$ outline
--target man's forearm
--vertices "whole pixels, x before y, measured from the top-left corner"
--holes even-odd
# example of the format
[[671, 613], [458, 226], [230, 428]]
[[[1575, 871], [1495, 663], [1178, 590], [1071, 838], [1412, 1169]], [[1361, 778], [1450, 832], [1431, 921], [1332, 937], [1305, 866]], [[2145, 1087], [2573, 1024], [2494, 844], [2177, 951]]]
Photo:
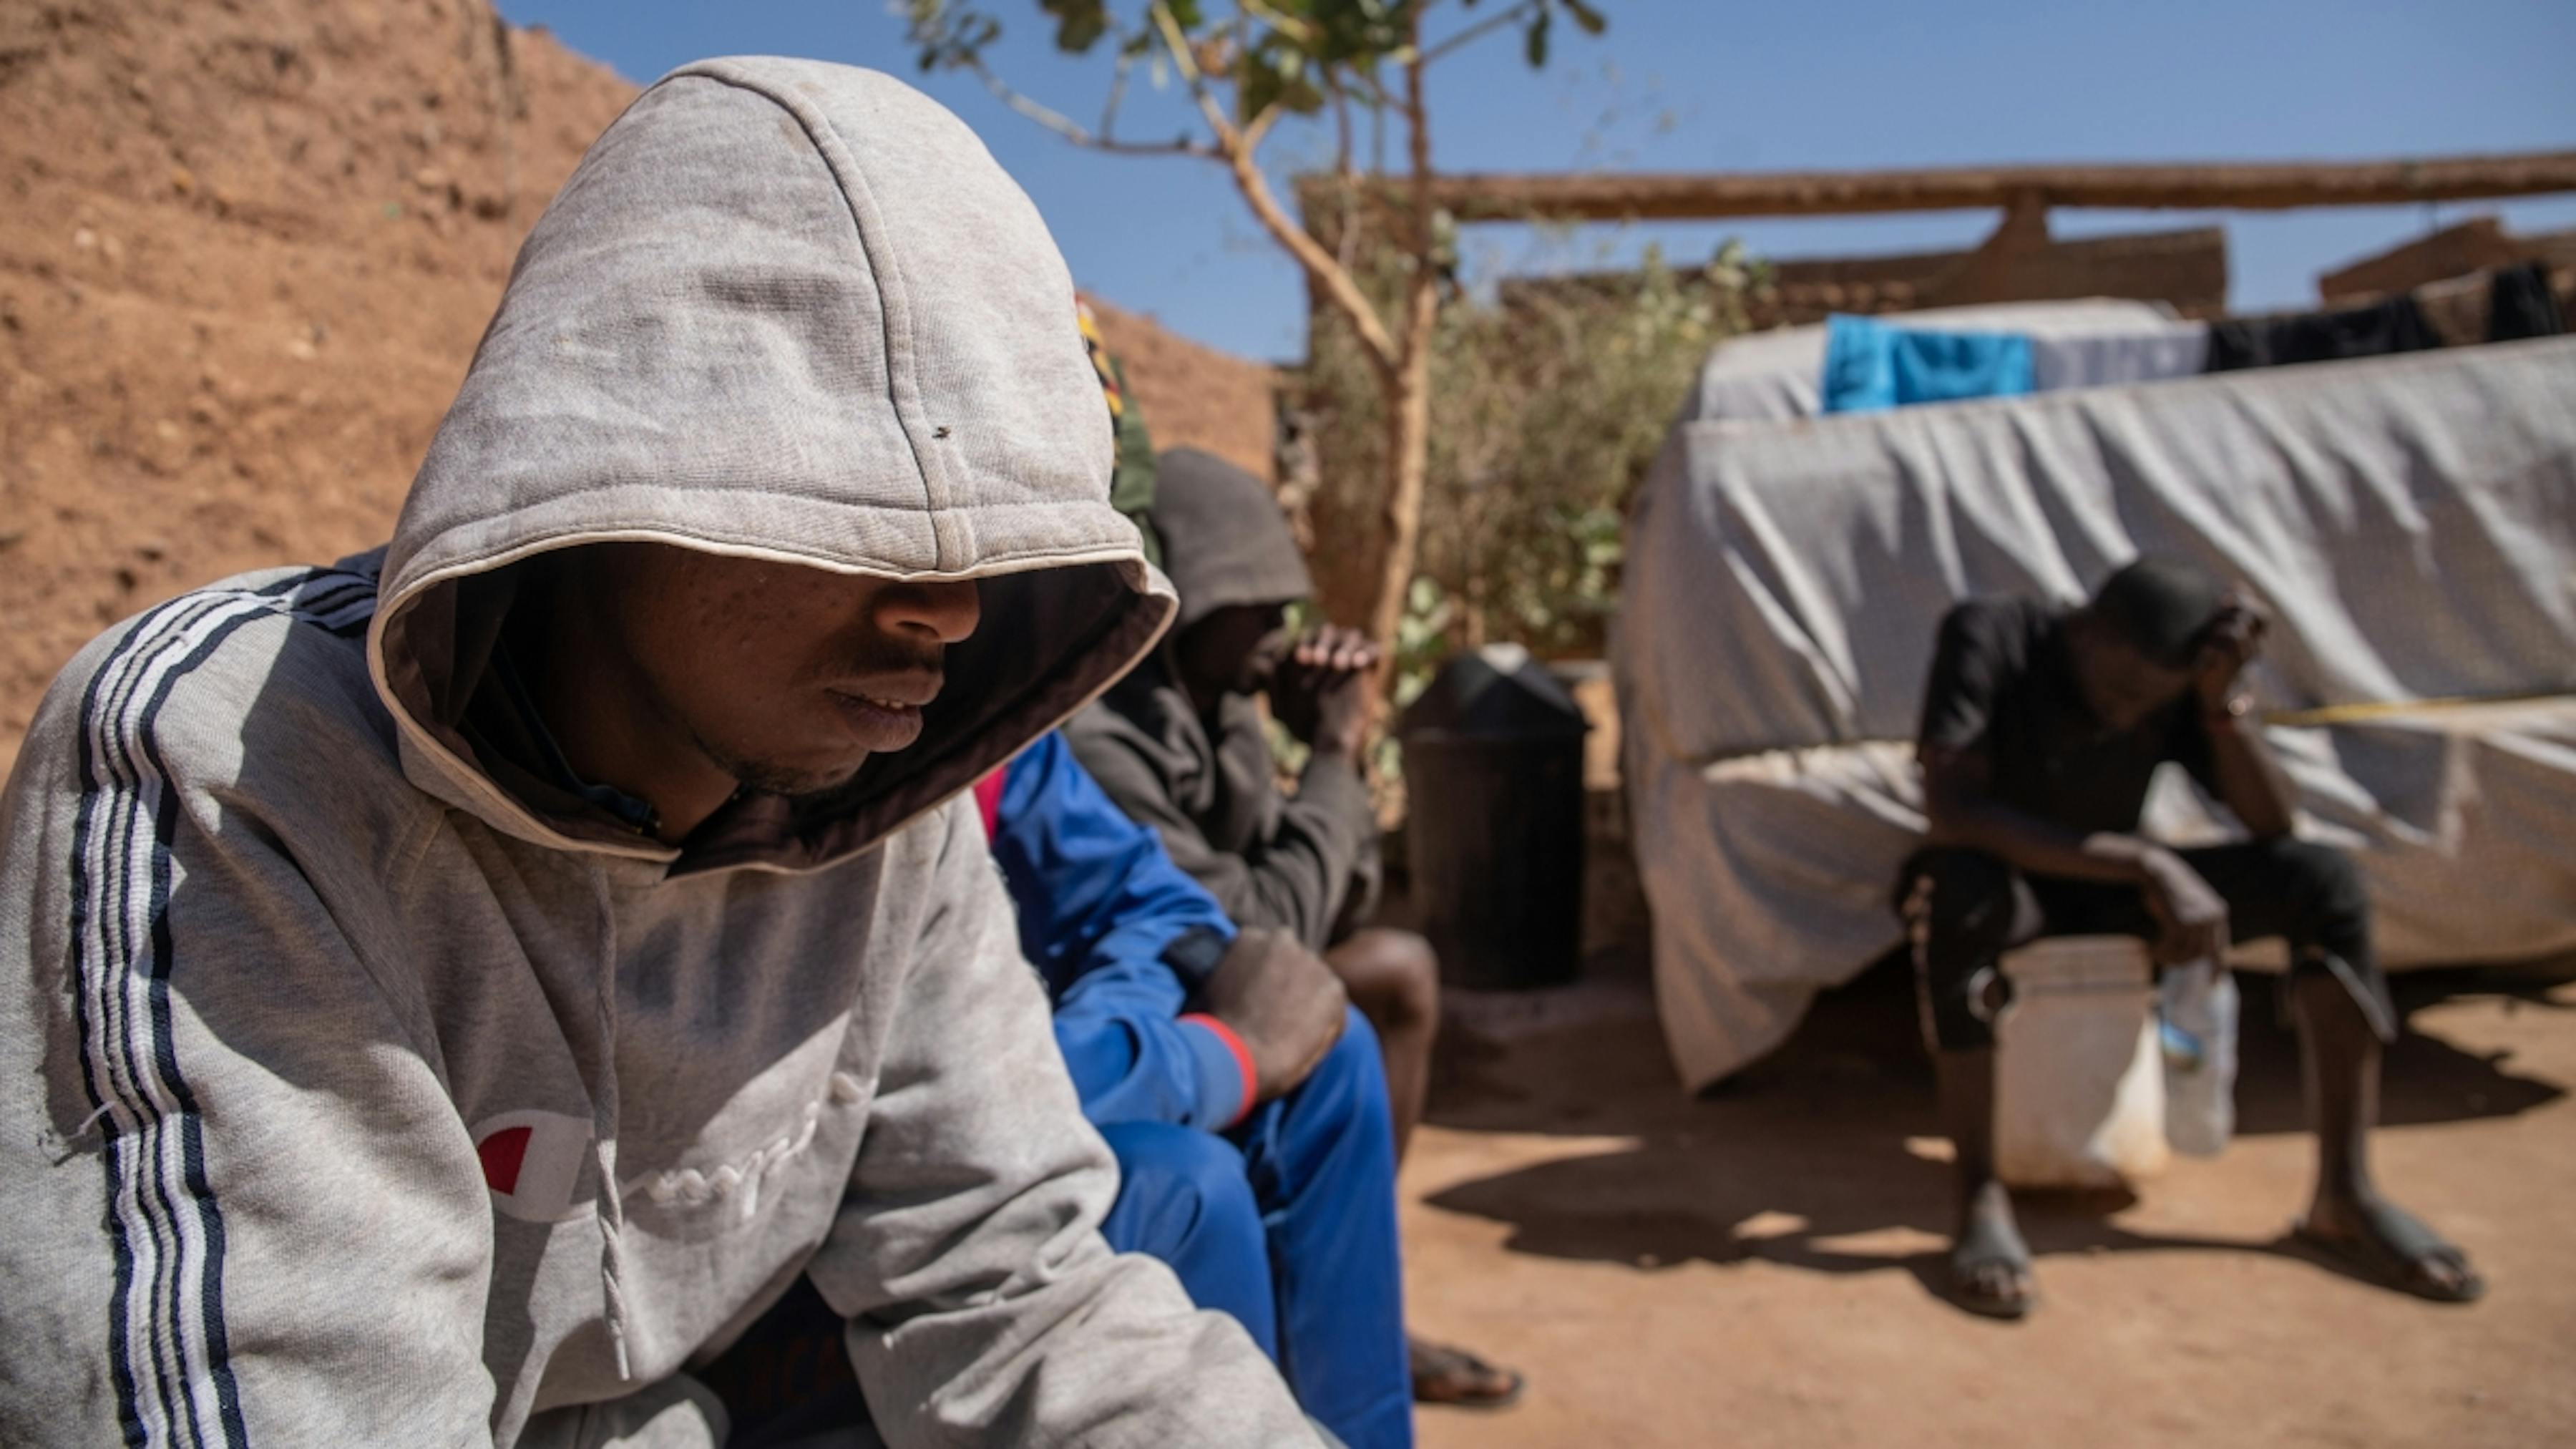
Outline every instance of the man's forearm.
[[2249, 717], [2216, 714], [2204, 725], [2210, 742], [2213, 772], [2221, 799], [2258, 841], [2289, 836], [2295, 825], [2295, 788], [2262, 736], [2260, 726]]
[[2078, 833], [2002, 804], [1982, 800], [1957, 804], [1935, 811], [1929, 836], [1931, 844], [1982, 850], [2032, 874], [2122, 883], [2142, 883], [2147, 877], [2149, 859], [2160, 847], [2136, 835], [2113, 832]]

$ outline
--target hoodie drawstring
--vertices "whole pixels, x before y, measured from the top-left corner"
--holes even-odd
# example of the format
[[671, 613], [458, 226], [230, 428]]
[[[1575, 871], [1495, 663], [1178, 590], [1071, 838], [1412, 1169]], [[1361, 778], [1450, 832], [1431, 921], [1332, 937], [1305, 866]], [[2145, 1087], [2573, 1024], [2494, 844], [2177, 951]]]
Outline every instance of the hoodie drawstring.
[[597, 974], [596, 1021], [603, 1061], [597, 1080], [592, 1084], [594, 1151], [601, 1184], [594, 1196], [595, 1216], [602, 1235], [601, 1277], [608, 1333], [619, 1381], [631, 1381], [624, 1280], [623, 1209], [616, 1165], [616, 1148], [619, 1125], [619, 1089], [616, 1064], [618, 1009], [618, 956], [615, 914], [606, 869], [594, 866], [592, 881], [601, 924], [603, 967]]

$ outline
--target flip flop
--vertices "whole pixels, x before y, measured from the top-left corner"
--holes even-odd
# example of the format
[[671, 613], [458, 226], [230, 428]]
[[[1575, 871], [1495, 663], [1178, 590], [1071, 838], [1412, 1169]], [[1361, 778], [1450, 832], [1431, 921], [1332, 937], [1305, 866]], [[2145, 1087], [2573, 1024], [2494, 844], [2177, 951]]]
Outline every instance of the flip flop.
[[1958, 1307], [1980, 1316], [2005, 1321], [2018, 1321], [2027, 1317], [2037, 1304], [2039, 1296], [2035, 1286], [2016, 1296], [1994, 1296], [1971, 1291], [1969, 1267], [1991, 1261], [2015, 1263], [2026, 1282], [2033, 1274], [2032, 1264], [2025, 1258], [2016, 1263], [2007, 1255], [1981, 1252], [1972, 1258], [1964, 1258], [1955, 1251], [1950, 1259], [1949, 1299]]
[[[1499, 1368], [1463, 1348], [1408, 1339], [1413, 1398], [1417, 1403], [1485, 1410], [1500, 1410], [1518, 1402], [1526, 1388], [1525, 1376], [1517, 1371]], [[1462, 1379], [1479, 1384], [1502, 1380], [1507, 1386], [1491, 1390], [1455, 1387]]]
[[2456, 1288], [2445, 1286], [2427, 1275], [2424, 1264], [2438, 1252], [2459, 1250], [2410, 1214], [2383, 1203], [2363, 1209], [2379, 1231], [2349, 1238], [2317, 1233], [2304, 1219], [2292, 1228], [2292, 1238], [2364, 1280], [2433, 1302], [2449, 1304], [2473, 1303], [2485, 1295], [2485, 1281], [2461, 1256], [2465, 1276]]

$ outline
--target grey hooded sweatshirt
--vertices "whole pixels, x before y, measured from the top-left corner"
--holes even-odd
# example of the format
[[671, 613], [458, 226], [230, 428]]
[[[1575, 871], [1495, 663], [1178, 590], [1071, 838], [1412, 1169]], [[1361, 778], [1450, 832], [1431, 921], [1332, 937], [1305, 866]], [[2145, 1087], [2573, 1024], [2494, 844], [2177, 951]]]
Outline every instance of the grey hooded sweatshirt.
[[[1349, 760], [1310, 756], [1293, 799], [1281, 792], [1259, 705], [1249, 694], [1227, 693], [1210, 717], [1196, 709], [1167, 645], [1073, 720], [1065, 734], [1081, 763], [1125, 813], [1156, 829], [1174, 862], [1210, 892], [1235, 922], [1284, 930], [1318, 952], [1333, 944], [1374, 908], [1379, 880], [1374, 817], [1365, 783]], [[1311, 580], [1287, 523], [1268, 487], [1241, 468], [1200, 450], [1181, 448], [1160, 455], [1151, 516], [1181, 603], [1175, 634], [1224, 607], [1295, 603], [1312, 594]]]
[[[0, 1434], [6, 1445], [718, 1445], [724, 1413], [690, 1377], [805, 1273], [838, 1312], [878, 1429], [892, 1445], [1310, 1445], [1316, 1441], [1265, 1360], [1230, 1318], [1195, 1312], [1160, 1264], [1109, 1254], [1095, 1229], [1114, 1191], [1113, 1162], [1080, 1115], [973, 810], [957, 792], [1102, 689], [1152, 645], [1173, 603], [1109, 501], [1110, 422], [1077, 332], [1069, 277], [1032, 206], [953, 116], [888, 77], [821, 63], [737, 59], [688, 66], [653, 86], [601, 137], [535, 230], [386, 549], [335, 568], [254, 573], [178, 598], [108, 632], [69, 664], [43, 705], [0, 806]], [[915, 747], [876, 759], [829, 805], [745, 795], [673, 850], [572, 797], [507, 789], [465, 726], [517, 559], [606, 539], [647, 540], [889, 578], [980, 580], [983, 613]]]

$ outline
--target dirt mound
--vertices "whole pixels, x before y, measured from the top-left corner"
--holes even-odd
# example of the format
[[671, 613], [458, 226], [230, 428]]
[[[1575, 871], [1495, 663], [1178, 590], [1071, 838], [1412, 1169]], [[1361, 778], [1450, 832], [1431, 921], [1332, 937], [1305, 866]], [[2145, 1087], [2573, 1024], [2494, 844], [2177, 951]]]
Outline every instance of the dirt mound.
[[[49, 680], [102, 627], [182, 590], [258, 566], [329, 560], [382, 542], [502, 288], [519, 241], [590, 142], [635, 95], [635, 86], [537, 31], [510, 28], [481, 0], [0, 0], [0, 622], [0, 772], [5, 772]], [[1100, 309], [1160, 444], [1205, 446], [1269, 475], [1272, 370], [1185, 342], [1143, 318]]]
[[1274, 479], [1277, 372], [1272, 367], [1206, 347], [1173, 334], [1151, 319], [1089, 297], [1107, 345], [1118, 358], [1158, 448], [1196, 447], [1220, 456], [1266, 480]]
[[634, 95], [634, 86], [538, 33], [503, 26], [484, 0], [59, 0], [0, 4], [0, 620], [0, 770], [5, 768], [49, 678], [100, 627], [184, 588], [255, 566], [330, 559], [381, 541], [498, 295], [519, 240], [593, 137]]

